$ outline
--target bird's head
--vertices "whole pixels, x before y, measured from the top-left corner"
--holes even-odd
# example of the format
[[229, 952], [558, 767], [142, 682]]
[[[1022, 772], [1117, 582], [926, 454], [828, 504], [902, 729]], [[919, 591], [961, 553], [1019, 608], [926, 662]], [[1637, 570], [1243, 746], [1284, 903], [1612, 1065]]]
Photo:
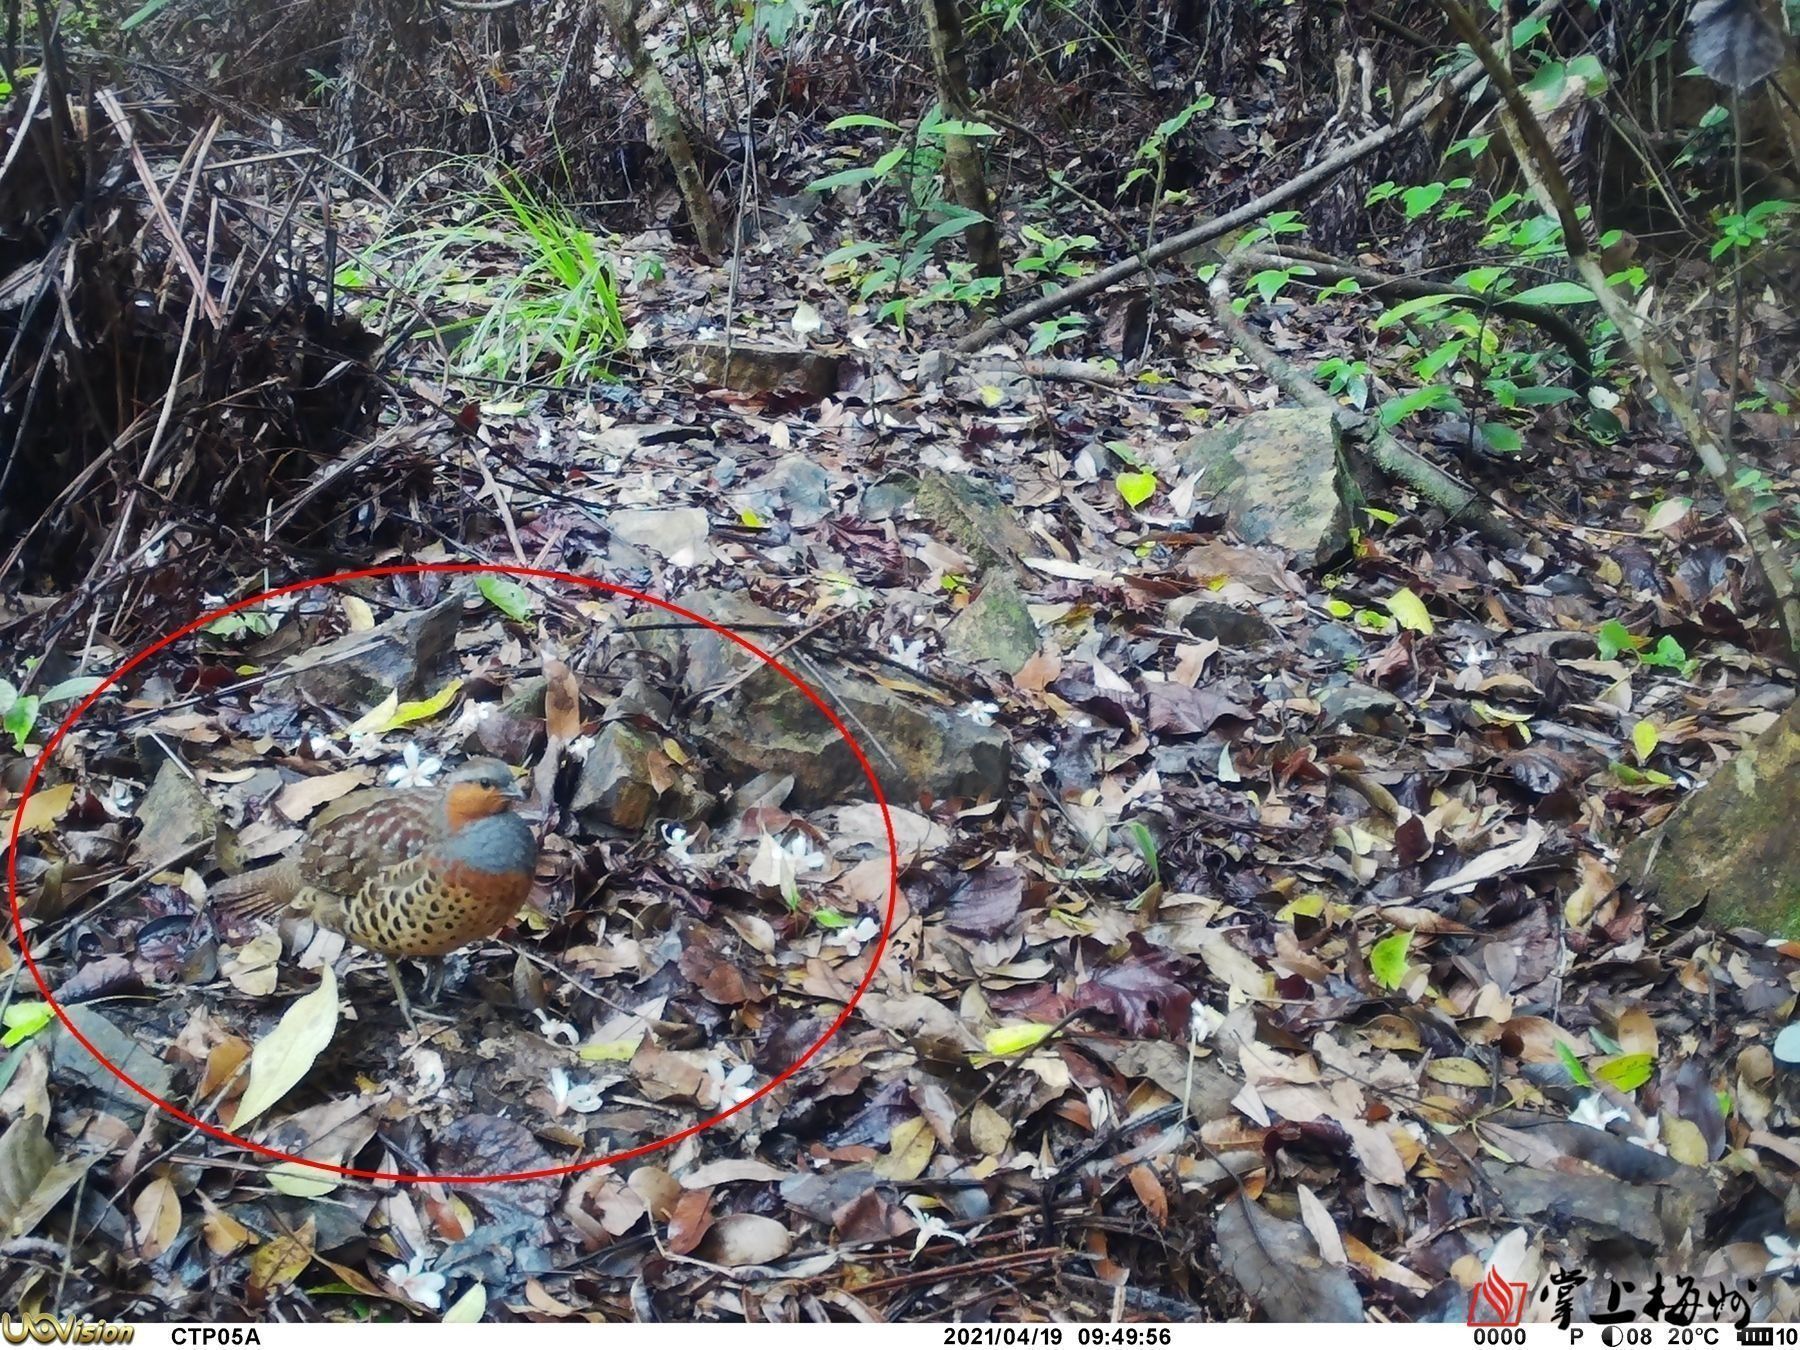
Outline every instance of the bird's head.
[[453, 834], [469, 823], [496, 815], [508, 810], [511, 803], [523, 798], [524, 794], [507, 765], [490, 757], [470, 760], [453, 771], [445, 780], [445, 802], [448, 828]]

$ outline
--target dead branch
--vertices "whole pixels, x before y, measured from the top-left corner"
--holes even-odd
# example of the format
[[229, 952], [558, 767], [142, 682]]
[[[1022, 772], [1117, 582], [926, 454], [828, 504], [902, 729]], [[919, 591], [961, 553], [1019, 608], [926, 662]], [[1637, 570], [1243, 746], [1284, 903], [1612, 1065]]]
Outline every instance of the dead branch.
[[[981, 326], [958, 343], [958, 351], [976, 351], [1008, 333], [1064, 310], [1113, 287], [1151, 266], [1220, 238], [1319, 187], [1355, 163], [1406, 135], [1428, 120], [1448, 98], [1472, 86], [1484, 74], [1478, 63], [1471, 63], [1413, 105], [1395, 121], [1347, 145], [1295, 176], [1283, 185], [1243, 205], [1163, 241], [1048, 296], [1040, 297]], [[1534, 17], [1556, 9], [1561, 0], [1541, 0], [1529, 13]]]

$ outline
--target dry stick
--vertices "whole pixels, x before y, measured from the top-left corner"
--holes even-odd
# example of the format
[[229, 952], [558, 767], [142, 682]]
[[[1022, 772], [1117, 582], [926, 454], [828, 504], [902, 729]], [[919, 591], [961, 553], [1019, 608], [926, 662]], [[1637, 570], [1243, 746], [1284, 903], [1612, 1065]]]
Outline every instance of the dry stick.
[[[1328, 181], [1348, 167], [1422, 125], [1448, 97], [1472, 86], [1483, 74], [1479, 63], [1472, 63], [1414, 105], [1392, 123], [1353, 142], [1305, 170], [1281, 186], [1241, 206], [1165, 240], [1049, 296], [1037, 299], [982, 326], [958, 343], [958, 351], [976, 351], [1005, 334], [1063, 310], [1111, 288], [1151, 266], [1230, 233]], [[1555, 10], [1562, 0], [1543, 0], [1530, 11], [1532, 18]]]
[[[163, 229], [173, 257], [187, 274], [195, 295], [201, 299], [207, 317], [216, 330], [222, 325], [222, 316], [211, 295], [206, 276], [189, 251], [163, 200], [163, 191], [137, 143], [130, 120], [114, 94], [109, 90], [100, 92], [97, 98], [131, 157], [134, 168], [146, 192], [148, 203]], [[204, 147], [198, 161], [204, 164]], [[205, 138], [210, 143], [210, 130]]]
[[[1503, 97], [1500, 116], [1522, 174], [1542, 208], [1562, 221], [1566, 252], [1694, 450], [1706, 471], [1718, 486], [1773, 596], [1775, 614], [1788, 643], [1788, 664], [1800, 670], [1800, 588], [1747, 490], [1736, 485], [1729, 457], [1669, 371], [1660, 348], [1648, 340], [1639, 316], [1609, 284], [1605, 269], [1591, 249], [1576, 213], [1570, 188], [1538, 122], [1511, 73], [1474, 19], [1456, 0], [1437, 0], [1438, 5], [1471, 48]], [[1735, 415], [1735, 406], [1724, 410], [1727, 420]]]
[[[1376, 428], [1367, 447], [1368, 458], [1386, 474], [1410, 486], [1448, 512], [1451, 518], [1465, 521], [1486, 538], [1507, 549], [1521, 550], [1526, 542], [1520, 533], [1494, 515], [1470, 489], [1395, 439], [1389, 432]], [[1231, 306], [1237, 279], [1251, 252], [1236, 251], [1224, 261], [1209, 284], [1209, 297], [1214, 315], [1239, 349], [1269, 375], [1287, 396], [1303, 406], [1341, 416], [1342, 408], [1296, 368], [1261, 341]]]

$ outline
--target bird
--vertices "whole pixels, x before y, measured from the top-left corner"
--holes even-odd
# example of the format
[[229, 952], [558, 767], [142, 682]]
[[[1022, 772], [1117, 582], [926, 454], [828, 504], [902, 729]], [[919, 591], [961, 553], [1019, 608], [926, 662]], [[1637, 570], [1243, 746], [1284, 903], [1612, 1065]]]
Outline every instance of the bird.
[[222, 881], [209, 890], [210, 907], [234, 918], [274, 918], [299, 913], [384, 958], [404, 1018], [414, 1025], [396, 959], [403, 957], [436, 958], [496, 934], [522, 908], [533, 882], [539, 845], [532, 829], [510, 806], [524, 796], [507, 764], [477, 757], [452, 770], [438, 787], [418, 789], [368, 789], [350, 794], [323, 811], [294, 852], [281, 861]]

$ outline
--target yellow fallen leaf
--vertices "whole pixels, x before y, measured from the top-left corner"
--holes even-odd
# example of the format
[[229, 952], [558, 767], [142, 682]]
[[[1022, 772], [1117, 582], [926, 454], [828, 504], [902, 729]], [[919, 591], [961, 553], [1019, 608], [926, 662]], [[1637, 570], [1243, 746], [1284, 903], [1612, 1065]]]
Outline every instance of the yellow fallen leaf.
[[249, 1082], [231, 1126], [238, 1133], [300, 1082], [332, 1037], [338, 1016], [337, 984], [329, 964], [321, 968], [320, 986], [293, 1002], [275, 1027], [252, 1051]]
[[278, 1193], [299, 1198], [319, 1198], [336, 1189], [341, 1180], [337, 1175], [309, 1166], [293, 1163], [281, 1163], [269, 1168], [268, 1175], [270, 1183]]
[[487, 1298], [484, 1286], [478, 1281], [451, 1305], [442, 1318], [443, 1323], [479, 1323], [486, 1312]]
[[1702, 1131], [1692, 1122], [1665, 1112], [1661, 1118], [1660, 1138], [1668, 1150], [1669, 1156], [1679, 1163], [1694, 1167], [1704, 1167], [1709, 1161], [1709, 1151]]
[[170, 1248], [179, 1233], [181, 1214], [180, 1200], [172, 1183], [164, 1176], [152, 1180], [139, 1194], [133, 1205], [132, 1235], [137, 1255], [146, 1260], [152, 1260]]
[[1403, 587], [1385, 600], [1384, 605], [1401, 627], [1430, 636], [1434, 631], [1433, 621], [1422, 600], [1408, 588]]
[[1478, 1087], [1490, 1085], [1491, 1077], [1489, 1070], [1473, 1059], [1462, 1057], [1448, 1057], [1433, 1060], [1425, 1068], [1426, 1075], [1436, 1081], [1454, 1085]]
[[367, 602], [355, 595], [343, 595], [341, 600], [351, 632], [367, 632], [374, 630], [375, 622], [373, 611]]
[[397, 691], [391, 691], [384, 700], [352, 724], [348, 730], [351, 735], [378, 734], [385, 728], [398, 707], [398, 698]]
[[[21, 833], [39, 832], [51, 826], [68, 808], [72, 801], [74, 783], [66, 783], [34, 792], [26, 804], [19, 828]], [[14, 817], [9, 815], [0, 826], [0, 846], [11, 837]]]
[[617, 1040], [592, 1042], [579, 1047], [578, 1054], [579, 1059], [589, 1062], [625, 1062], [631, 1060], [643, 1040], [641, 1032], [637, 1037]]
[[291, 1284], [314, 1259], [316, 1240], [316, 1223], [310, 1216], [295, 1233], [279, 1235], [257, 1250], [250, 1258], [248, 1288], [253, 1297], [262, 1298]]
[[890, 1181], [912, 1181], [922, 1175], [935, 1150], [936, 1138], [927, 1122], [921, 1117], [912, 1117], [894, 1126], [891, 1132], [889, 1150], [874, 1161], [873, 1170], [878, 1176]]

